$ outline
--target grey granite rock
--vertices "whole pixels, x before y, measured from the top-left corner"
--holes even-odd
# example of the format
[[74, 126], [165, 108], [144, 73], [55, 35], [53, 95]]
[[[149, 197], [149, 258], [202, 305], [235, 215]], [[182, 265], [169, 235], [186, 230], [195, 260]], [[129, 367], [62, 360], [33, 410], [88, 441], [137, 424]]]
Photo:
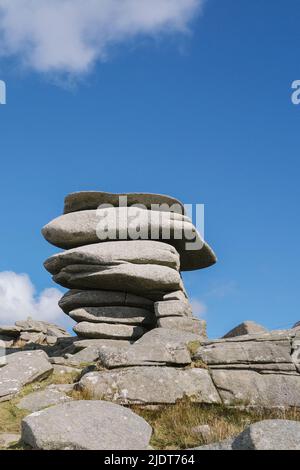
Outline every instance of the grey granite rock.
[[161, 344], [152, 349], [145, 345], [136, 343], [127, 348], [121, 347], [107, 348], [100, 351], [99, 356], [99, 361], [101, 365], [108, 369], [124, 367], [143, 366], [179, 366], [179, 365], [183, 366], [191, 363], [190, 355], [186, 347], [180, 346]]
[[154, 306], [155, 314], [157, 318], [170, 317], [176, 316], [183, 317], [192, 317], [192, 310], [191, 306], [187, 300], [184, 301], [180, 300], [169, 300], [167, 301], [160, 301], [155, 303]]
[[59, 301], [59, 305], [65, 313], [69, 313], [71, 311], [79, 308], [92, 307], [102, 307], [121, 306], [143, 308], [153, 311], [154, 302], [152, 300], [132, 294], [119, 291], [105, 290], [78, 290], [74, 289], [67, 292]]
[[153, 313], [146, 309], [134, 307], [118, 306], [112, 306], [110, 307], [88, 307], [72, 310], [69, 314], [70, 317], [77, 322], [81, 322], [86, 321], [94, 323], [107, 323], [118, 324], [154, 326], [156, 321]]
[[116, 340], [117, 342], [117, 346], [120, 347], [122, 346], [127, 347], [131, 344], [131, 341], [127, 340], [111, 339], [80, 339], [78, 337], [74, 343], [73, 342], [75, 353], [82, 351], [87, 348], [92, 348], [98, 351], [104, 348], [114, 347], [116, 344]]
[[195, 342], [200, 344], [204, 339], [202, 336], [187, 332], [173, 329], [163, 328], [156, 328], [144, 334], [141, 338], [137, 340], [136, 344], [142, 344], [150, 349], [156, 348], [162, 344], [166, 345], [181, 346], [188, 346], [190, 343]]
[[144, 193], [120, 193], [120, 194], [95, 191], [82, 191], [69, 194], [65, 197], [64, 211], [65, 215], [67, 213], [85, 210], [97, 209], [104, 204], [109, 205], [114, 207], [118, 207], [126, 201], [126, 206], [130, 207], [134, 205], [141, 205], [148, 209], [174, 212], [184, 215], [185, 213], [184, 205], [179, 200], [167, 195]]
[[13, 445], [14, 444], [18, 443], [21, 437], [21, 435], [20, 434], [6, 433], [0, 433], [0, 449], [6, 449]]
[[252, 424], [243, 431], [233, 442], [232, 446], [233, 450], [274, 450], [278, 451], [283, 450], [300, 450], [300, 422], [295, 421], [275, 419], [273, 420], [265, 420]]
[[[249, 369], [251, 368], [252, 364], [289, 364], [293, 366], [290, 353], [291, 347], [289, 341], [250, 341], [246, 342], [231, 342], [215, 343], [201, 346], [195, 354], [194, 359], [200, 359], [210, 366], [221, 365], [230, 367], [234, 364], [241, 364], [248, 365]], [[291, 366], [291, 370], [295, 370], [295, 368]]]
[[22, 351], [11, 354], [6, 357], [7, 364], [0, 368], [0, 401], [5, 401], [10, 399], [20, 391], [22, 387], [35, 381], [45, 379], [53, 372], [53, 367], [50, 363], [46, 354], [42, 351], [34, 351], [24, 352]]
[[179, 271], [179, 255], [173, 246], [158, 241], [142, 240], [132, 241], [109, 241], [105, 243], [96, 243], [91, 245], [87, 245], [65, 251], [54, 255], [45, 261], [44, 266], [53, 275], [57, 274], [64, 268], [70, 265], [87, 265], [106, 266], [125, 263], [138, 264], [153, 264], [167, 266]]
[[42, 411], [36, 412], [26, 417], [22, 422], [22, 440], [34, 449], [55, 450], [145, 450], [149, 443], [152, 431], [148, 423], [129, 409], [111, 403], [99, 401], [74, 401], [69, 403], [54, 406]]
[[20, 332], [20, 328], [14, 325], [12, 326], [0, 325], [0, 336], [6, 336], [10, 338], [15, 338], [19, 336]]
[[145, 330], [141, 326], [122, 325], [102, 323], [97, 323], [81, 322], [76, 325], [73, 329], [75, 333], [79, 336], [84, 338], [97, 339], [112, 339], [129, 340], [133, 340], [138, 338], [144, 334]]
[[182, 331], [205, 337], [206, 335], [206, 320], [199, 320], [195, 318], [189, 317], [178, 317], [174, 316], [172, 317], [162, 317], [158, 319], [157, 326], [162, 328], [171, 329]]
[[216, 257], [211, 248], [204, 242], [192, 223], [183, 216], [170, 213], [135, 209], [134, 216], [127, 217], [127, 208], [113, 208], [104, 210], [86, 210], [66, 214], [55, 219], [45, 226], [42, 231], [46, 240], [58, 247], [68, 249], [104, 241], [124, 240], [147, 239], [155, 241], [161, 240], [174, 246], [180, 255], [181, 270], [197, 269], [210, 266], [216, 262]]
[[37, 391], [30, 394], [21, 399], [17, 405], [18, 409], [27, 410], [33, 412], [41, 410], [50, 406], [53, 406], [62, 403], [67, 402], [73, 400], [63, 392], [53, 389], [48, 388], [41, 391]]
[[223, 338], [228, 338], [251, 334], [255, 334], [268, 332], [266, 331], [268, 330], [261, 325], [260, 325], [252, 321], [245, 321], [234, 328], [227, 333]]
[[220, 399], [207, 370], [194, 368], [186, 369], [181, 369], [169, 367], [131, 367], [118, 370], [103, 372], [92, 372], [88, 373], [82, 377], [78, 385], [79, 389], [90, 394], [96, 399], [103, 399], [125, 404], [161, 404], [174, 403], [179, 399], [186, 397], [190, 397], [194, 402], [201, 403], [220, 403]]
[[251, 370], [224, 370], [211, 369], [211, 373], [213, 381], [225, 405], [234, 405], [238, 404], [251, 405], [258, 405], [268, 407], [300, 407], [300, 375], [266, 374], [261, 374]]

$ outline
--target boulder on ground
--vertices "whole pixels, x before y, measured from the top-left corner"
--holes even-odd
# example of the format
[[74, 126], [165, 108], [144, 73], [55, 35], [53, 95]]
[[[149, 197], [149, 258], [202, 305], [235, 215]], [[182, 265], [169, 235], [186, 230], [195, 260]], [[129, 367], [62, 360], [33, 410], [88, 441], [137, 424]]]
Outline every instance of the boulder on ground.
[[113, 371], [95, 372], [88, 373], [82, 377], [78, 385], [80, 390], [89, 394], [95, 399], [103, 399], [125, 404], [171, 404], [184, 397], [188, 397], [193, 401], [199, 403], [220, 403], [220, 398], [215, 388], [208, 371], [204, 369], [191, 368], [189, 369], [181, 369], [169, 367], [145, 367], [131, 367]]
[[145, 330], [139, 326], [123, 325], [100, 323], [81, 322], [76, 325], [73, 329], [78, 336], [93, 339], [112, 339], [129, 340], [133, 340], [138, 338], [144, 334]]
[[258, 324], [252, 321], [245, 321], [237, 326], [231, 330], [225, 335], [224, 334], [223, 338], [228, 338], [245, 335], [252, 334], [264, 333], [268, 331], [268, 330], [261, 325]]
[[8, 400], [18, 393], [19, 393], [22, 387], [35, 381], [47, 378], [53, 372], [53, 367], [48, 360], [48, 357], [44, 351], [35, 351], [25, 352], [22, 351], [6, 356], [6, 364], [0, 370], [0, 402]]
[[233, 441], [232, 448], [234, 450], [300, 450], [300, 423], [296, 421], [275, 419], [273, 420], [266, 420], [252, 424], [248, 427]]
[[150, 425], [143, 419], [128, 409], [112, 403], [100, 401], [74, 401], [69, 403], [54, 406], [42, 411], [36, 412], [23, 419], [22, 424], [22, 440], [34, 449], [53, 450], [145, 450], [149, 444], [152, 431]]

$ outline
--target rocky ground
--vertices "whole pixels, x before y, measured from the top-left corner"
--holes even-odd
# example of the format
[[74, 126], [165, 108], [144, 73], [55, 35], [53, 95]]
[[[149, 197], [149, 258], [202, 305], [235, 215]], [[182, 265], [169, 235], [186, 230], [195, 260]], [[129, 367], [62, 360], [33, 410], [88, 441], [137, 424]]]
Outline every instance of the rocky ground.
[[233, 449], [300, 448], [300, 326], [288, 330], [267, 331], [259, 325], [247, 321], [220, 339], [213, 340], [191, 333], [163, 327], [152, 329], [135, 342], [73, 337], [56, 325], [35, 321], [30, 318], [13, 326], [0, 326], [0, 338], [2, 347], [0, 356], [0, 449], [104, 449], [108, 450], [153, 448], [158, 449]]

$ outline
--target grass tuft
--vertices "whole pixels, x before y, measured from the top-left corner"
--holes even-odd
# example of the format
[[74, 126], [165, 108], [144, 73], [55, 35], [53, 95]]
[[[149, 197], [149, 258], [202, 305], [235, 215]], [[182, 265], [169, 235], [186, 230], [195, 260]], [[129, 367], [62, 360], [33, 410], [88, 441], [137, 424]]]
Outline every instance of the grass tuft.
[[[300, 421], [300, 410], [293, 409], [287, 410], [263, 410], [254, 409], [250, 410], [231, 408], [220, 405], [206, 405], [193, 403], [188, 399], [184, 399], [173, 405], [163, 406], [158, 410], [143, 409], [137, 406], [131, 407], [134, 411], [145, 419], [153, 428], [153, 433], [151, 441], [151, 445], [156, 449], [162, 450], [185, 449], [220, 441], [235, 436], [244, 430], [244, 428], [252, 423], [266, 419], [288, 419]], [[209, 437], [205, 438], [192, 432], [192, 427], [207, 424], [211, 427], [211, 433]]]

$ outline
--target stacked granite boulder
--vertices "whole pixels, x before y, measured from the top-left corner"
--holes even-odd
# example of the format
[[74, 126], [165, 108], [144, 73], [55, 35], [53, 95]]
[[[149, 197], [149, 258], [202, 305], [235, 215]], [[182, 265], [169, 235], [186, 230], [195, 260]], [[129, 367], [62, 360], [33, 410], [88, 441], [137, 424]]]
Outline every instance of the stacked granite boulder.
[[78, 323], [74, 328], [75, 333], [82, 339], [101, 339], [135, 341], [148, 331], [157, 328], [167, 328], [205, 336], [205, 322], [194, 318], [181, 277], [180, 271], [199, 269], [215, 264], [216, 258], [210, 247], [204, 242], [189, 218], [185, 214], [184, 207], [179, 201], [167, 196], [148, 194], [125, 194], [121, 195], [99, 192], [80, 192], [71, 194], [65, 198], [64, 214], [54, 220], [44, 227], [42, 232], [47, 241], [56, 246], [67, 250], [50, 257], [45, 263], [45, 267], [53, 276], [54, 281], [70, 290], [61, 298], [60, 305], [61, 309]]

